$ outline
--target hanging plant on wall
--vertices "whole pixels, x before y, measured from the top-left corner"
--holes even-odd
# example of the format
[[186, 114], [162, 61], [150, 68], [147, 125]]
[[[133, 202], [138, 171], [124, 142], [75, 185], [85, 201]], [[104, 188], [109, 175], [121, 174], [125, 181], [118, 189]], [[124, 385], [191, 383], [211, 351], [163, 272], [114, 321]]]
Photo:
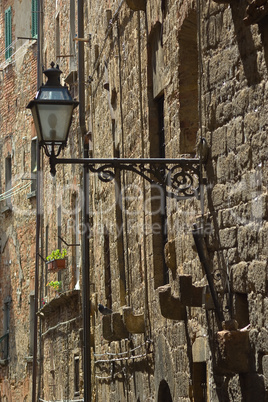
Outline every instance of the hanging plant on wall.
[[53, 250], [51, 254], [46, 257], [46, 263], [49, 271], [57, 272], [58, 271], [66, 268], [67, 266], [67, 260], [66, 256], [67, 254], [67, 250], [65, 249], [62, 250], [62, 253], [58, 248], [57, 250]]

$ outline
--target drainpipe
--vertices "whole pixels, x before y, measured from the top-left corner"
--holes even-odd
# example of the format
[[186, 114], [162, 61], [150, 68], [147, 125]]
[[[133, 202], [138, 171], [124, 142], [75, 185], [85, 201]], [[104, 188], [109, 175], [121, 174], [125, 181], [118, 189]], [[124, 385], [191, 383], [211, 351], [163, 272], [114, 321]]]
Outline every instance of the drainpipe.
[[[90, 338], [90, 295], [89, 272], [90, 267], [89, 256], [89, 175], [89, 170], [86, 164], [83, 167], [83, 216], [82, 263], [82, 296], [83, 318], [83, 356], [84, 378], [84, 402], [91, 402], [91, 361]], [[78, 41], [78, 77], [79, 99], [79, 122], [81, 133], [84, 143], [84, 158], [88, 158], [89, 152], [88, 142], [86, 138], [85, 109], [85, 87], [84, 82], [85, 78], [84, 63], [84, 41]], [[84, 38], [84, 0], [78, 0], [78, 38]]]
[[[36, 238], [35, 261], [35, 282], [34, 305], [34, 333], [33, 356], [32, 379], [32, 402], [36, 402], [36, 395], [37, 373], [37, 351], [38, 343], [37, 339], [38, 331], [38, 318], [37, 314], [38, 310], [38, 302], [39, 280], [39, 248], [40, 226], [41, 205], [40, 188], [40, 147], [37, 143], [37, 165], [36, 188]], [[41, 30], [41, 0], [37, 0], [37, 16], [38, 26], [37, 49], [37, 91], [41, 84], [41, 40], [40, 36]]]

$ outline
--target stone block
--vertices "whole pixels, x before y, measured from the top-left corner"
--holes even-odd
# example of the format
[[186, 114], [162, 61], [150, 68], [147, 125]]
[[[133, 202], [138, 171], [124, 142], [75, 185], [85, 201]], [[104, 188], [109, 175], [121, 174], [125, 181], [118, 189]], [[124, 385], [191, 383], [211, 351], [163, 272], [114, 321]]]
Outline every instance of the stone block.
[[262, 360], [262, 364], [264, 379], [266, 387], [268, 388], [268, 355], [264, 355], [266, 356], [263, 356]]
[[138, 10], [145, 11], [146, 9], [146, 0], [126, 0], [127, 4], [130, 8], [131, 10], [136, 11], [140, 11]]
[[185, 306], [202, 307], [203, 301], [203, 295], [204, 287], [196, 287], [192, 285], [192, 276], [190, 275], [180, 275], [179, 277], [180, 295], [180, 299], [181, 301]]
[[179, 298], [171, 295], [171, 289], [170, 285], [167, 285], [160, 287], [156, 290], [158, 290], [161, 313], [165, 318], [175, 320], [184, 320], [186, 317], [186, 311], [185, 307], [181, 302]]
[[224, 321], [222, 322], [222, 326], [223, 330], [234, 331], [232, 330], [237, 330], [238, 328], [238, 322], [236, 320], [232, 319], [230, 320]]
[[112, 316], [112, 326], [113, 332], [119, 339], [123, 339], [128, 337], [128, 332], [125, 326], [120, 313], [113, 313]]
[[192, 346], [192, 353], [193, 363], [204, 362], [206, 362], [207, 358], [207, 339], [204, 337], [200, 337], [196, 338]]
[[128, 337], [128, 332], [124, 324], [121, 316], [120, 313], [114, 313], [110, 315], [106, 315], [102, 317], [103, 336], [106, 340], [111, 341], [117, 341]]
[[228, 250], [223, 250], [223, 257], [226, 262], [227, 260], [230, 265], [234, 265], [239, 262], [239, 258], [236, 246], [235, 248], [227, 249]]
[[102, 331], [104, 339], [111, 341], [116, 340], [117, 340], [114, 336], [113, 332], [112, 331], [112, 326], [111, 315], [106, 315], [108, 316], [103, 316], [102, 321]]
[[257, 349], [258, 347], [259, 352], [266, 354], [268, 354], [268, 330], [264, 328], [262, 328], [258, 336], [257, 345]]
[[259, 231], [258, 233], [257, 227], [253, 224], [249, 224], [244, 226], [240, 226], [238, 229], [237, 242], [238, 240], [238, 252], [239, 254], [241, 259], [245, 260], [249, 260], [254, 259], [258, 252], [258, 241], [257, 243], [258, 235]]
[[245, 262], [241, 262], [237, 264], [232, 266], [230, 276], [231, 288], [233, 292], [242, 293], [247, 293], [249, 292], [248, 281], [248, 264]]
[[145, 331], [145, 327], [144, 314], [142, 314], [134, 315], [131, 307], [124, 307], [123, 310], [123, 317], [124, 323], [128, 332], [133, 333], [144, 333]]
[[174, 275], [176, 272], [177, 266], [176, 261], [176, 257], [175, 240], [171, 240], [173, 241], [168, 241], [165, 245], [164, 251], [165, 255], [165, 261], [167, 266], [172, 272]]
[[222, 184], [216, 184], [212, 189], [211, 195], [212, 199], [213, 206], [216, 207], [222, 206], [226, 199], [226, 186]]
[[267, 294], [268, 288], [268, 276], [267, 272], [268, 268], [268, 262], [266, 261], [259, 261], [255, 260], [250, 263], [248, 269], [248, 280], [250, 289], [256, 292], [260, 293]]
[[249, 332], [247, 331], [224, 330], [217, 333], [217, 345], [216, 350], [215, 371], [220, 374], [225, 375], [237, 373], [247, 373], [249, 370], [249, 353], [250, 349], [249, 336]]
[[[255, 112], [250, 112], [245, 115], [244, 121], [245, 129], [245, 133], [246, 137], [250, 137], [251, 133], [258, 132], [259, 130], [259, 115]], [[247, 92], [247, 96], [249, 96], [248, 90]]]
[[220, 247], [224, 249], [228, 248], [233, 248], [236, 246], [237, 242], [237, 231], [236, 227], [232, 227], [232, 228], [221, 229], [219, 232], [220, 243]]
[[212, 133], [212, 139], [211, 154], [212, 158], [216, 157], [225, 153], [226, 152], [227, 134], [227, 128], [224, 126], [219, 128]]
[[268, 246], [267, 248], [268, 240], [268, 222], [265, 222], [262, 226], [258, 232], [258, 245], [260, 252], [261, 256], [265, 258], [268, 258]]

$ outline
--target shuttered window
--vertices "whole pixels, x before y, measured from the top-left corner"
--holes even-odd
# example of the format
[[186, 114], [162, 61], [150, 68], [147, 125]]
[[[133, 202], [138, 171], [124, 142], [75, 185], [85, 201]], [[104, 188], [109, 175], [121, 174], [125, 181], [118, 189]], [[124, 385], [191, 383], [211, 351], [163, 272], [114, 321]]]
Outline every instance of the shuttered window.
[[6, 10], [5, 11], [5, 58], [6, 60], [10, 58], [12, 54], [12, 24], [11, 11], [11, 7], [10, 7]]
[[32, 0], [32, 30], [31, 35], [32, 33], [32, 38], [36, 38], [38, 34], [38, 1], [36, 0]]

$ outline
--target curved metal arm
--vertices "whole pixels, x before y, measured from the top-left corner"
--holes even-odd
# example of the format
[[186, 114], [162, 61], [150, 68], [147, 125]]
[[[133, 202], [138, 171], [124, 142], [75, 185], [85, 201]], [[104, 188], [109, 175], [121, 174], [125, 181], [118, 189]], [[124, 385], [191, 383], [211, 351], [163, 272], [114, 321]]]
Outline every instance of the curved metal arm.
[[60, 164], [78, 164], [87, 165], [90, 171], [98, 174], [99, 179], [105, 182], [109, 182], [114, 179], [117, 171], [130, 171], [135, 173], [142, 177], [150, 183], [163, 187], [167, 196], [178, 200], [196, 197], [199, 198], [200, 176], [200, 158], [194, 158], [169, 159], [163, 158], [136, 158], [138, 159], [118, 158], [103, 159], [101, 158], [89, 158], [67, 159], [57, 158], [52, 148], [52, 153], [50, 156], [51, 174], [56, 174], [55, 165]]
[[165, 189], [166, 195], [171, 198], [182, 199], [198, 197], [199, 193], [199, 175], [200, 171], [199, 166], [199, 159], [181, 159], [167, 160], [160, 158], [158, 159], [145, 159], [128, 161], [130, 160], [120, 159], [115, 161], [111, 160], [108, 164], [106, 160], [102, 165], [99, 165], [99, 161], [96, 163], [89, 163], [88, 166], [90, 171], [98, 174], [101, 181], [108, 182], [113, 180], [117, 169], [134, 172], [145, 179], [151, 184], [160, 186]]

